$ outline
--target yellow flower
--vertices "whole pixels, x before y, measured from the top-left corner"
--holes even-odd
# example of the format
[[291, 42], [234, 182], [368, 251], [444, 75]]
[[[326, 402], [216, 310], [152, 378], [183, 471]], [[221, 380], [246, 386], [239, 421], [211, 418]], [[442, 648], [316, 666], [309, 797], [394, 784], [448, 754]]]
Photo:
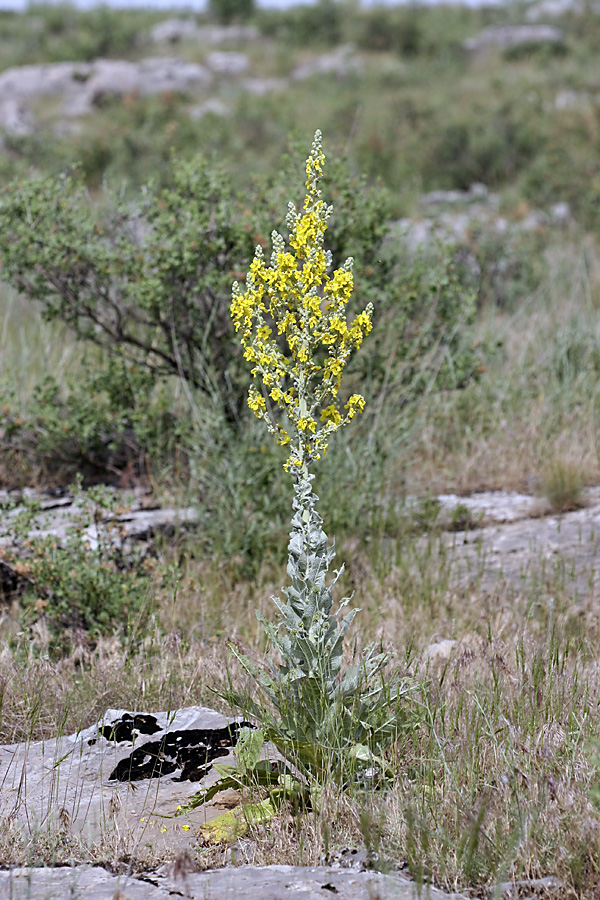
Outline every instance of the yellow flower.
[[[289, 243], [277, 232], [272, 233], [272, 252], [268, 263], [261, 247], [257, 247], [244, 287], [234, 283], [230, 313], [255, 380], [262, 383], [265, 395], [253, 384], [248, 393], [248, 405], [281, 445], [289, 445], [290, 452], [285, 466], [288, 470], [320, 458], [326, 450], [329, 436], [364, 409], [364, 398], [353, 394], [343, 412], [337, 399], [343, 371], [350, 358], [372, 328], [372, 308], [369, 304], [349, 325], [346, 309], [353, 291], [352, 258], [329, 276], [330, 254], [323, 249], [330, 209], [321, 198], [321, 183], [325, 159], [321, 146], [321, 134], [317, 131], [306, 165], [306, 193], [302, 208], [298, 211], [290, 204], [287, 219]], [[308, 411], [321, 409], [318, 422]], [[277, 420], [279, 413], [283, 416], [286, 427]], [[272, 402], [267, 410], [266, 393]]]
[[250, 393], [248, 399], [248, 405], [254, 412], [259, 414], [266, 409], [266, 403], [264, 397], [257, 392], [256, 389], [251, 388]]
[[321, 421], [326, 422], [332, 422], [336, 426], [340, 424], [342, 420], [342, 416], [341, 415], [333, 404], [323, 409], [321, 413]]

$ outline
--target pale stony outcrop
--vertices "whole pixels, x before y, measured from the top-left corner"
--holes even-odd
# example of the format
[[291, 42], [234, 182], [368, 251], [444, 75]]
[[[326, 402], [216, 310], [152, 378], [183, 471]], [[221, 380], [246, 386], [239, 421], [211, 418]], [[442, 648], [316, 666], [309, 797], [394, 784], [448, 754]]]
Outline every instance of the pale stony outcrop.
[[227, 116], [231, 114], [231, 107], [221, 99], [215, 97], [208, 99], [202, 103], [193, 106], [188, 109], [188, 114], [192, 120], [198, 121], [210, 114], [222, 117]]
[[184, 806], [201, 785], [212, 784], [218, 777], [212, 762], [234, 762], [233, 753], [241, 723], [204, 707], [190, 707], [168, 712], [154, 713], [109, 709], [97, 723], [77, 733], [49, 740], [0, 746], [0, 821], [10, 822], [29, 832], [57, 828], [66, 820], [71, 831], [92, 842], [118, 831], [134, 850], [150, 840], [158, 850], [181, 850], [190, 845], [199, 826], [223, 812], [216, 803], [197, 808], [185, 816], [176, 816], [178, 806]]
[[550, 514], [548, 504], [543, 498], [502, 492], [489, 492], [463, 497], [447, 496], [446, 511], [450, 510], [455, 503], [468, 508], [472, 514], [467, 530], [446, 534], [443, 539], [451, 549], [455, 563], [454, 577], [461, 586], [477, 584], [479, 590], [492, 590], [500, 580], [509, 581], [518, 589], [544, 567], [551, 569], [555, 564], [568, 573], [569, 587], [573, 599], [571, 614], [585, 614], [589, 603], [597, 603], [597, 564], [600, 547], [600, 488], [589, 488], [583, 494], [584, 508], [561, 514]]
[[527, 10], [525, 15], [526, 21], [535, 22], [545, 19], [554, 19], [569, 14], [580, 15], [585, 12], [586, 6], [592, 12], [597, 14], [600, 10], [600, 5], [597, 3], [590, 3], [589, 0], [540, 0], [531, 5]]
[[19, 109], [20, 118], [27, 119], [29, 104], [49, 96], [57, 97], [63, 102], [62, 114], [69, 116], [86, 115], [107, 98], [118, 98], [130, 94], [143, 96], [168, 92], [186, 94], [202, 92], [211, 85], [213, 78], [211, 71], [204, 66], [174, 57], [148, 57], [137, 62], [99, 59], [89, 63], [69, 62], [11, 67], [0, 74], [0, 127], [14, 132], [15, 109]]
[[479, 202], [484, 202], [488, 204], [498, 205], [499, 199], [497, 195], [490, 193], [486, 185], [479, 183], [473, 183], [467, 191], [459, 190], [437, 190], [426, 193], [419, 200], [420, 205], [424, 207], [431, 207], [447, 205], [459, 205], [461, 206]]
[[497, 195], [489, 191], [482, 185], [475, 185], [468, 191], [434, 191], [424, 195], [419, 202], [428, 215], [401, 218], [391, 224], [389, 240], [400, 241], [411, 253], [423, 248], [437, 246], [440, 242], [455, 245], [470, 245], [472, 229], [476, 227], [492, 237], [522, 233], [539, 232], [548, 229], [566, 228], [575, 223], [569, 204], [564, 201], [558, 201], [545, 210], [532, 210], [520, 218], [509, 218], [499, 212], [500, 199]]
[[600, 95], [587, 91], [574, 90], [566, 88], [557, 92], [554, 102], [554, 109], [558, 111], [569, 111], [574, 110], [581, 111], [583, 110], [591, 112], [600, 105]]
[[259, 96], [263, 96], [275, 92], [283, 92], [288, 86], [288, 82], [282, 78], [245, 78], [241, 83], [242, 89], [249, 93]]
[[229, 51], [211, 51], [206, 58], [206, 63], [209, 69], [216, 74], [232, 77], [236, 77], [245, 73], [249, 67], [249, 59], [247, 55], [241, 52]]
[[272, 865], [265, 867], [243, 866], [200, 872], [184, 872], [179, 876], [175, 867], [169, 866], [144, 876], [116, 876], [99, 867], [88, 867], [41, 869], [21, 869], [0, 873], [0, 896], [18, 900], [46, 900], [59, 895], [72, 900], [113, 900], [117, 897], [129, 900], [166, 900], [174, 896], [183, 896], [192, 900], [206, 900], [213, 897], [223, 900], [315, 900], [335, 895], [340, 900], [384, 900], [464, 900], [463, 895], [446, 893], [432, 888], [420, 888], [400, 875], [386, 875], [376, 872], [357, 872], [326, 867], [296, 867], [284, 865]]
[[[211, 802], [179, 816], [177, 812], [201, 787], [213, 783], [219, 776], [212, 763], [232, 763], [239, 731], [248, 724], [202, 707], [191, 707], [168, 712], [151, 713], [111, 709], [95, 724], [75, 734], [44, 741], [0, 746], [0, 827], [21, 828], [26, 834], [52, 830], [77, 834], [90, 843], [116, 834], [133, 856], [151, 842], [155, 854], [182, 853], [194, 846], [199, 828], [241, 801], [239, 793], [229, 790], [221, 803], [219, 793]], [[213, 896], [243, 900], [310, 899], [330, 892], [348, 900], [369, 900], [376, 895], [394, 900], [415, 900], [420, 895], [414, 883], [401, 876], [368, 871], [369, 854], [349, 851], [322, 867], [269, 866], [264, 868], [242, 866], [198, 873], [188, 859], [187, 865], [167, 865], [146, 874], [116, 876], [97, 866], [16, 869], [0, 872], [0, 896], [18, 900], [46, 900], [50, 897], [69, 897], [73, 900], [111, 900], [117, 896], [135, 900], [158, 900], [182, 893], [191, 900]], [[427, 895], [433, 900], [457, 898], [432, 888]]]
[[33, 117], [27, 107], [17, 97], [6, 97], [0, 101], [0, 127], [8, 134], [19, 136], [25, 136], [31, 134], [34, 129]]
[[313, 77], [326, 75], [340, 77], [346, 76], [360, 69], [360, 61], [354, 54], [354, 45], [346, 44], [335, 48], [332, 52], [320, 55], [313, 59], [297, 66], [293, 71], [291, 77], [293, 81], [302, 81]]
[[155, 25], [150, 34], [150, 40], [154, 43], [167, 43], [174, 44], [187, 40], [191, 40], [200, 45], [211, 46], [219, 46], [245, 43], [256, 40], [261, 36], [259, 31], [255, 26], [233, 25], [213, 25], [199, 26], [193, 18], [169, 18]]
[[159, 44], [164, 43], [176, 44], [183, 40], [196, 39], [199, 31], [198, 26], [195, 20], [190, 18], [170, 18], [156, 24], [150, 31], [150, 38], [151, 42]]
[[470, 53], [478, 53], [494, 49], [504, 50], [525, 45], [562, 45], [564, 41], [564, 35], [563, 30], [555, 26], [541, 25], [505, 25], [503, 26], [491, 26], [482, 30], [479, 34], [465, 41], [464, 48]]
[[[128, 493], [120, 493], [123, 504], [119, 512], [99, 511], [98, 523], [101, 530], [111, 523], [118, 523], [119, 541], [125, 541], [124, 550], [135, 541], [150, 541], [159, 535], [170, 536], [178, 530], [196, 526], [200, 517], [195, 507], [180, 508], [152, 506], [150, 498], [138, 498]], [[72, 532], [81, 514], [81, 505], [69, 494], [55, 497], [32, 490], [20, 491], [0, 491], [0, 508], [3, 508], [0, 523], [0, 547], [14, 545], [13, 518], [20, 513], [24, 499], [38, 503], [41, 511], [35, 516], [28, 538], [56, 537], [61, 543]], [[81, 534], [92, 550], [98, 547], [98, 525], [90, 524]]]

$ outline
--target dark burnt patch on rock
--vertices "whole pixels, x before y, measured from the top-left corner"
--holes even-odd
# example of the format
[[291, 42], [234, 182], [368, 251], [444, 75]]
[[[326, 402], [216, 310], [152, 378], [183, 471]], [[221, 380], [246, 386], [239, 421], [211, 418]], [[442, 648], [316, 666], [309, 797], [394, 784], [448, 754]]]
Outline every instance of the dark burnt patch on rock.
[[196, 782], [205, 777], [209, 771], [213, 760], [226, 755], [235, 747], [241, 727], [252, 727], [246, 722], [235, 722], [221, 728], [205, 729], [192, 729], [168, 731], [158, 740], [147, 742], [134, 749], [130, 755], [120, 761], [109, 776], [109, 780], [124, 782], [131, 782], [177, 774], [173, 780]]

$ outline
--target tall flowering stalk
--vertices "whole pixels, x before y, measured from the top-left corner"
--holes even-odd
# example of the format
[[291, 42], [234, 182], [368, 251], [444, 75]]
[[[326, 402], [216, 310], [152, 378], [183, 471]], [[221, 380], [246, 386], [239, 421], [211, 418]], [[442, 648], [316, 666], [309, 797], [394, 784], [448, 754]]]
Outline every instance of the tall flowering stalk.
[[[293, 477], [294, 493], [287, 573], [291, 581], [284, 598], [273, 598], [281, 619], [273, 624], [258, 616], [279, 658], [263, 669], [229, 645], [260, 691], [251, 697], [230, 690], [222, 696], [259, 722], [261, 729], [241, 729], [236, 751], [236, 766], [218, 765], [219, 779], [193, 797], [185, 810], [194, 808], [228, 787], [271, 787], [268, 799], [244, 804], [200, 828], [206, 840], [227, 840], [251, 823], [262, 822], [275, 815], [283, 799], [314, 803], [322, 784], [332, 779], [342, 786], [361, 778], [370, 783], [391, 774], [378, 751], [396, 736], [405, 714], [398, 702], [408, 689], [403, 681], [384, 683], [379, 673], [387, 658], [370, 648], [342, 672], [343, 641], [358, 610], [352, 609], [342, 617], [333, 612], [332, 589], [343, 571], [343, 566], [328, 584], [328, 573], [335, 554], [322, 527], [310, 466], [326, 452], [329, 437], [364, 409], [364, 397], [355, 393], [342, 405], [340, 394], [342, 374], [349, 359], [371, 329], [371, 305], [349, 323], [346, 313], [353, 287], [351, 258], [330, 276], [331, 256], [322, 246], [331, 210], [321, 198], [324, 157], [317, 131], [306, 166], [306, 196], [300, 213], [290, 203], [288, 217], [290, 251], [281, 235], [272, 232], [273, 252], [268, 266], [258, 246], [244, 290], [234, 283], [231, 313], [255, 379], [247, 402], [288, 453], [285, 467]], [[275, 743], [284, 759], [274, 763], [261, 758], [265, 738]], [[348, 605], [350, 597], [343, 599], [339, 609]]]
[[[284, 467], [293, 477], [294, 495], [287, 571], [291, 584], [284, 591], [285, 599], [273, 598], [281, 618], [275, 625], [259, 618], [280, 659], [261, 669], [231, 648], [271, 702], [270, 708], [253, 699], [228, 695], [261, 721], [267, 735], [310, 781], [320, 781], [325, 773], [346, 771], [351, 757], [373, 762], [372, 752], [396, 732], [397, 718], [390, 705], [391, 695], [375, 677], [386, 659], [371, 649], [342, 673], [343, 640], [358, 610], [352, 609], [341, 618], [333, 611], [332, 589], [343, 571], [343, 566], [328, 585], [328, 573], [335, 555], [322, 526], [310, 466], [326, 452], [330, 436], [364, 409], [365, 399], [353, 393], [344, 404], [339, 396], [344, 367], [372, 328], [371, 304], [349, 322], [346, 311], [353, 291], [352, 258], [331, 274], [331, 254], [322, 246], [331, 209], [320, 196], [324, 162], [320, 132], [316, 133], [306, 165], [306, 195], [300, 212], [290, 203], [288, 211], [289, 249], [282, 235], [273, 231], [270, 264], [266, 262], [261, 247], [257, 247], [244, 290], [235, 282], [230, 312], [255, 379], [248, 396], [249, 407], [288, 452]], [[350, 602], [345, 597], [339, 609]]]
[[[342, 373], [353, 351], [358, 349], [371, 328], [373, 311], [371, 303], [349, 325], [346, 310], [353, 291], [352, 257], [330, 276], [331, 254], [322, 247], [331, 209], [321, 198], [321, 183], [325, 158], [321, 146], [321, 133], [317, 130], [306, 165], [306, 196], [300, 213], [290, 202], [287, 217], [290, 251], [279, 232], [273, 231], [270, 265], [266, 265], [262, 249], [258, 246], [248, 274], [245, 292], [234, 282], [231, 314], [243, 345], [245, 358], [253, 364], [252, 373], [261, 389], [254, 385], [250, 388], [248, 403], [255, 414], [290, 452], [285, 467], [306, 476], [311, 462], [319, 459], [326, 450], [330, 436], [364, 409], [365, 399], [354, 393], [342, 407], [339, 397]], [[283, 413], [287, 423], [280, 423], [277, 413]]]

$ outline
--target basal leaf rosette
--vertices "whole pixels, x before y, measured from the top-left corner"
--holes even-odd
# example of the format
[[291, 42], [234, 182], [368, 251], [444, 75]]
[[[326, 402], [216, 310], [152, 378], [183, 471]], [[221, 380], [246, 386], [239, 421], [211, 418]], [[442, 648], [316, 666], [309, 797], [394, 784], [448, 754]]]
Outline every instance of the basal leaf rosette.
[[302, 210], [298, 212], [291, 202], [288, 209], [289, 249], [279, 232], [272, 232], [272, 254], [268, 265], [261, 247], [257, 247], [244, 290], [234, 282], [231, 314], [255, 380], [249, 391], [248, 404], [258, 418], [263, 419], [280, 444], [289, 446], [290, 452], [284, 468], [306, 466], [326, 452], [330, 435], [363, 411], [365, 400], [360, 394], [352, 394], [344, 405], [339, 396], [343, 370], [372, 327], [372, 308], [371, 303], [349, 323], [346, 310], [353, 291], [352, 257], [331, 274], [331, 254], [323, 248], [327, 222], [332, 210], [321, 198], [320, 186], [325, 158], [321, 146], [321, 134], [317, 130], [306, 165], [306, 194]]

